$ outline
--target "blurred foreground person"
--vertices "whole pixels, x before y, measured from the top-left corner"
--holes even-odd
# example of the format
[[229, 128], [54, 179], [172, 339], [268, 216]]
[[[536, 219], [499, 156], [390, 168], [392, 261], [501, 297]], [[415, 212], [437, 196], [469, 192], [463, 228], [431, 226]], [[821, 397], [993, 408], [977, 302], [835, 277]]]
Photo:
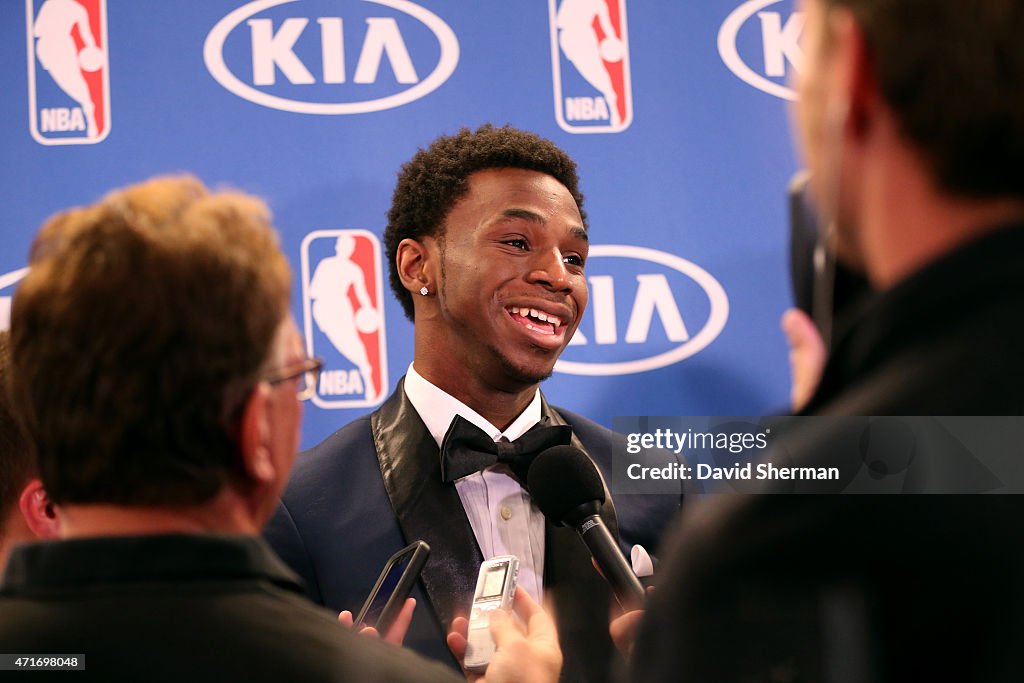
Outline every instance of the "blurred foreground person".
[[13, 398], [22, 410], [46, 489], [61, 508], [61, 541], [18, 547], [12, 554], [0, 596], [0, 652], [83, 656], [86, 679], [109, 681], [458, 681], [451, 671], [381, 641], [357, 636], [303, 597], [299, 581], [258, 537], [285, 484], [297, 450], [302, 400], [314, 384], [320, 362], [307, 358], [288, 309], [290, 272], [261, 201], [238, 193], [209, 193], [195, 178], [161, 178], [114, 192], [97, 204], [59, 214], [43, 226], [32, 247], [29, 272], [17, 291], [12, 312]]
[[[1024, 415], [1024, 177], [1024, 62], [1024, 4], [1016, 0], [806, 0], [805, 61], [798, 84], [797, 127], [819, 207], [833, 227], [831, 243], [840, 262], [863, 270], [878, 295], [835, 336], [821, 379], [803, 411], [803, 415]], [[1020, 681], [1024, 627], [1024, 505], [1019, 496], [951, 496], [762, 495], [717, 497], [685, 514], [670, 555], [637, 640], [632, 662], [636, 681]], [[841, 435], [797, 427], [787, 440], [789, 465], [819, 466], [836, 462]]]

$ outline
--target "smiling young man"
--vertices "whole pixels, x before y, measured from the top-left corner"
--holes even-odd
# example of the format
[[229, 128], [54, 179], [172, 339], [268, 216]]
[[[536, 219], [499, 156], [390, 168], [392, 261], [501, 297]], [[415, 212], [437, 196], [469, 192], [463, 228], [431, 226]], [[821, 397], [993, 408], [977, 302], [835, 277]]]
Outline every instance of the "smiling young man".
[[[422, 574], [420, 605], [404, 644], [429, 656], [452, 663], [443, 638], [454, 616], [468, 613], [481, 560], [512, 553], [521, 560], [520, 583], [533, 597], [553, 602], [565, 661], [563, 680], [605, 680], [614, 650], [608, 635], [609, 593], [573, 530], [548, 525], [522, 485], [522, 469], [490, 459], [480, 471], [465, 467], [469, 456], [453, 443], [479, 438], [496, 451], [495, 442], [572, 443], [584, 449], [607, 474], [611, 463], [612, 433], [576, 414], [549, 406], [538, 388], [577, 329], [589, 298], [584, 273], [589, 237], [574, 162], [551, 142], [517, 129], [488, 126], [440, 138], [412, 158], [400, 172], [385, 234], [392, 288], [415, 327], [414, 361], [393, 394], [379, 410], [344, 427], [301, 458], [266, 537], [282, 557], [306, 579], [312, 598], [334, 609], [356, 609], [368, 593], [381, 567], [393, 552], [416, 539], [428, 542], [433, 550]], [[640, 497], [616, 511], [609, 499], [603, 514], [627, 541], [652, 547], [678, 506], [678, 497]]]
[[587, 232], [577, 203], [570, 191], [556, 179], [540, 172], [514, 168], [477, 170], [468, 180], [466, 194], [448, 213], [445, 232], [419, 240], [404, 238], [397, 247], [397, 274], [404, 289], [417, 291], [421, 299], [415, 302], [416, 355], [413, 367], [423, 378], [474, 409], [496, 427], [507, 428], [537, 396], [537, 384], [551, 374], [555, 362], [577, 328], [589, 297], [583, 269], [588, 249]]

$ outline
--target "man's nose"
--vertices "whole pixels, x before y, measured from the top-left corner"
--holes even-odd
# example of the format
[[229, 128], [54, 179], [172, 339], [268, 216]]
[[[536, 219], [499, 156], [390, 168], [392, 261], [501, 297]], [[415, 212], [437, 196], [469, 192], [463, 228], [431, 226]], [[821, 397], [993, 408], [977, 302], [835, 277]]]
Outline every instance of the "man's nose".
[[563, 255], [559, 249], [554, 248], [542, 252], [538, 252], [531, 271], [528, 276], [529, 280], [545, 286], [553, 291], [572, 291], [572, 282], [565, 264]]

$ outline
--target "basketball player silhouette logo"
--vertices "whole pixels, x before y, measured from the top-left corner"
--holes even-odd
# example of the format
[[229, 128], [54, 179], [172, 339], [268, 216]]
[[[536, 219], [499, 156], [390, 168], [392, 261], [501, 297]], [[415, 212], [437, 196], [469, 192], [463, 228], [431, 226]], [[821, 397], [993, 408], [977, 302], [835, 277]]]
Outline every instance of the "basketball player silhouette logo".
[[381, 273], [379, 261], [379, 244], [373, 234], [362, 230], [315, 231], [305, 239], [303, 249], [303, 272], [312, 276], [304, 279], [307, 338], [310, 352], [325, 358], [326, 364], [314, 402], [323, 407], [352, 407], [373, 405], [379, 402], [387, 383], [384, 350], [383, 318], [381, 310]]
[[[617, 132], [625, 129], [631, 121], [632, 112], [625, 16], [625, 0], [561, 0], [550, 0], [551, 5], [553, 70], [556, 90], [556, 110], [560, 125], [569, 132]], [[566, 68], [561, 57], [572, 67]]]
[[30, 92], [32, 103], [32, 132], [37, 141], [48, 144], [96, 143], [105, 138], [109, 128], [109, 92], [105, 35], [106, 18], [103, 0], [44, 0], [35, 16], [28, 38], [33, 61], [29, 66]]

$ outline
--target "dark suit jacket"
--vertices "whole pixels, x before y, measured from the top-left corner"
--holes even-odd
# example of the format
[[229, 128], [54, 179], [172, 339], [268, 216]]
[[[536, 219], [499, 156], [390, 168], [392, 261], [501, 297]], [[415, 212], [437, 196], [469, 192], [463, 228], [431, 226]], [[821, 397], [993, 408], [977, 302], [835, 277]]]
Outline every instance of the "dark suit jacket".
[[[279, 508], [264, 535], [285, 561], [306, 580], [311, 599], [334, 609], [358, 610], [389, 556], [413, 540], [425, 540], [433, 549], [414, 595], [419, 604], [405, 645], [432, 658], [455, 664], [444, 642], [452, 617], [468, 612], [482, 558], [455, 487], [441, 481], [439, 449], [408, 400], [401, 385], [379, 410], [344, 427], [306, 454], [300, 456]], [[615, 654], [607, 630], [611, 600], [607, 586], [593, 568], [587, 550], [573, 530], [546, 525], [544, 590], [553, 597], [564, 656], [563, 680], [598, 681], [605, 679]], [[629, 496], [629, 503], [616, 508], [609, 499], [602, 514], [610, 527], [620, 529], [623, 548], [638, 542], [654, 552], [662, 531], [678, 509], [679, 496]], [[574, 444], [587, 451], [610, 481], [612, 441], [623, 437], [577, 415], [542, 404], [542, 411], [555, 424], [567, 423], [574, 428]]]
[[[1013, 495], [974, 496], [906, 495], [763, 495], [722, 497], [690, 508], [670, 540], [658, 590], [653, 594], [632, 661], [635, 681], [1018, 681], [1024, 666], [1024, 497]], [[1005, 228], [931, 265], [880, 296], [838, 340], [808, 414], [831, 415], [1024, 415], [1024, 226]], [[822, 465], [842, 449], [830, 434], [804, 430], [788, 443], [794, 465]]]

